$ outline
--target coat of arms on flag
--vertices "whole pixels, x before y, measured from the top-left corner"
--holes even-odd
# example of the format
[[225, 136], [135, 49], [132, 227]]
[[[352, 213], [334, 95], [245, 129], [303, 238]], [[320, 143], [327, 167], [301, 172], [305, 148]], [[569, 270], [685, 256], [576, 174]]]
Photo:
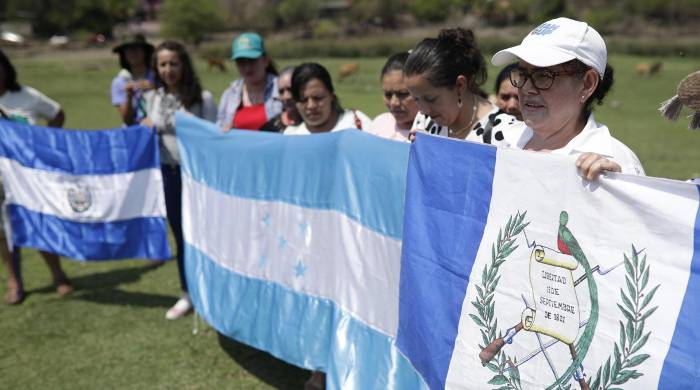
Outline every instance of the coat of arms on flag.
[[[475, 284], [479, 296], [472, 303], [476, 312], [469, 315], [484, 333], [482, 350], [479, 354], [482, 364], [495, 374], [487, 383], [515, 389], [522, 388], [519, 372], [520, 368], [539, 355], [543, 356], [551, 372], [552, 382], [549, 387], [555, 388], [569, 382], [571, 375], [582, 389], [620, 385], [643, 375], [640, 365], [651, 356], [644, 348], [652, 332], [644, 329], [645, 320], [659, 307], [651, 304], [659, 285], [650, 286], [650, 266], [645, 256], [632, 245], [630, 255], [608, 269], [601, 270], [599, 266], [591, 267], [585, 253], [567, 227], [568, 212], [561, 211], [555, 250], [527, 240], [525, 213], [518, 213], [508, 220], [499, 239], [493, 245], [492, 262], [486, 266], [480, 283]], [[618, 305], [620, 312], [620, 337], [615, 343], [610, 359], [595, 372], [585, 373], [582, 363], [593, 339], [599, 315], [599, 299], [596, 278], [603, 278], [615, 269], [625, 272], [626, 288], [621, 291]], [[509, 328], [504, 335], [487, 342], [495, 333], [497, 320], [494, 316], [494, 294], [500, 278], [500, 268], [517, 248], [519, 242], [530, 249], [529, 274], [531, 293], [521, 295], [524, 307], [520, 322]], [[507, 345], [529, 336], [535, 337], [538, 343], [531, 351], [519, 358], [507, 354]], [[563, 348], [570, 352], [571, 360], [563, 363], [550, 357], [550, 348]], [[582, 282], [587, 294], [583, 299], [588, 299], [587, 318], [582, 318], [577, 288]]]
[[166, 216], [157, 140], [152, 129], [140, 126], [126, 128], [86, 131], [58, 129], [0, 120], [0, 172], [6, 195], [6, 210], [10, 224], [12, 245], [31, 247], [79, 260], [123, 259], [136, 257], [159, 260], [169, 259], [170, 255], [167, 239]]
[[421, 135], [412, 148], [407, 185], [402, 258], [398, 345], [432, 388], [483, 389], [532, 389], [693, 388], [700, 363], [693, 346], [700, 333], [697, 329], [700, 253], [699, 186], [670, 180], [613, 174], [590, 183], [582, 179], [569, 158], [440, 139]]

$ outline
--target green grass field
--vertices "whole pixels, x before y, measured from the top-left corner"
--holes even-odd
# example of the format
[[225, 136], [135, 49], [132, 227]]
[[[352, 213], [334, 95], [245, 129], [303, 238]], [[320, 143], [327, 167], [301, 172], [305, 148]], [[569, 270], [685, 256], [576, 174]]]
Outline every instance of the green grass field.
[[[71, 297], [59, 299], [50, 286], [49, 272], [34, 250], [25, 250], [23, 270], [28, 297], [22, 305], [14, 307], [0, 306], [0, 387], [24, 389], [129, 389], [194, 388], [210, 389], [227, 388], [300, 388], [309, 373], [284, 363], [266, 354], [222, 337], [210, 328], [201, 326], [198, 335], [192, 335], [192, 316], [173, 322], [163, 320], [164, 312], [178, 296], [179, 288], [175, 262], [155, 268], [140, 260], [84, 264], [64, 260], [64, 267], [78, 289]], [[700, 176], [700, 133], [687, 130], [687, 118], [674, 124], [660, 117], [657, 110], [659, 103], [673, 95], [677, 84], [684, 76], [700, 67], [698, 59], [644, 58], [625, 56], [612, 56], [611, 61], [616, 70], [616, 85], [604, 105], [595, 109], [598, 120], [608, 125], [615, 135], [637, 152], [649, 175], [681, 179]], [[21, 82], [39, 89], [62, 104], [66, 113], [68, 128], [93, 129], [119, 126], [117, 112], [109, 103], [109, 82], [118, 70], [116, 58], [61, 54], [54, 57], [14, 59]], [[383, 59], [360, 59], [360, 73], [335, 84], [343, 106], [359, 109], [372, 116], [384, 111], [378, 79]], [[196, 64], [204, 87], [212, 91], [217, 98], [236, 74], [232, 65], [226, 74], [207, 70], [203, 61]], [[649, 78], [640, 78], [634, 75], [634, 67], [639, 61], [664, 61], [662, 73]], [[349, 60], [319, 59], [335, 75], [339, 66]], [[492, 80], [484, 86], [490, 93]], [[294, 62], [285, 61], [278, 66]]]

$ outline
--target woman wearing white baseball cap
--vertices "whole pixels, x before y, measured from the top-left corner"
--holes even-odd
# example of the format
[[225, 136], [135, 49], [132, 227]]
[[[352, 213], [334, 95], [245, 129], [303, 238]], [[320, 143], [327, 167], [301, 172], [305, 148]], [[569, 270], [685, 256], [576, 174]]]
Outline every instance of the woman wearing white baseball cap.
[[521, 44], [498, 52], [492, 58], [492, 64], [500, 66], [518, 60], [520, 65], [511, 71], [510, 80], [518, 90], [523, 118], [527, 126], [516, 145], [520, 149], [578, 156], [576, 163], [584, 177], [590, 180], [596, 178], [602, 170], [644, 175], [642, 166], [634, 152], [612, 136], [606, 126], [596, 122], [592, 113], [594, 103], [600, 104], [613, 84], [613, 70], [607, 62], [607, 51], [605, 43], [599, 33], [586, 23], [566, 18], [557, 18], [544, 23], [533, 30], [524, 38]]

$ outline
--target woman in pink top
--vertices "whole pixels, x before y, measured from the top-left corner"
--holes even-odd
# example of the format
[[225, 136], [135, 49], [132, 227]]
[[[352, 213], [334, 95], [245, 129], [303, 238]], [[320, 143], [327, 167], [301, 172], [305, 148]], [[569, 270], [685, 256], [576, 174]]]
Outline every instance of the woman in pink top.
[[415, 101], [411, 96], [404, 82], [403, 71], [403, 67], [409, 54], [408, 51], [391, 55], [382, 69], [381, 75], [382, 87], [384, 95], [384, 101], [389, 111], [378, 115], [373, 121], [367, 131], [372, 134], [385, 138], [401, 141], [408, 142], [408, 135], [418, 111], [418, 107]]

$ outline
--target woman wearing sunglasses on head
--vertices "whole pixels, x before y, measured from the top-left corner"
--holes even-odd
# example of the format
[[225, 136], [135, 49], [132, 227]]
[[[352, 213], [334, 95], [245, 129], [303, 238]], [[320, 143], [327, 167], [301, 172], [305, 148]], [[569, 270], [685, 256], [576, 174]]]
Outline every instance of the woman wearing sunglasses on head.
[[520, 45], [499, 51], [492, 58], [493, 65], [503, 65], [513, 61], [519, 61], [519, 66], [511, 71], [510, 80], [518, 90], [522, 114], [527, 127], [515, 146], [522, 149], [550, 153], [578, 156], [576, 163], [584, 177], [590, 180], [595, 179], [603, 170], [643, 175], [645, 171], [633, 151], [612, 136], [606, 126], [596, 122], [592, 112], [594, 102], [600, 105], [613, 83], [613, 70], [607, 62], [607, 51], [605, 43], [597, 31], [585, 23], [565, 18], [558, 18], [544, 23], [533, 30], [526, 36]]

